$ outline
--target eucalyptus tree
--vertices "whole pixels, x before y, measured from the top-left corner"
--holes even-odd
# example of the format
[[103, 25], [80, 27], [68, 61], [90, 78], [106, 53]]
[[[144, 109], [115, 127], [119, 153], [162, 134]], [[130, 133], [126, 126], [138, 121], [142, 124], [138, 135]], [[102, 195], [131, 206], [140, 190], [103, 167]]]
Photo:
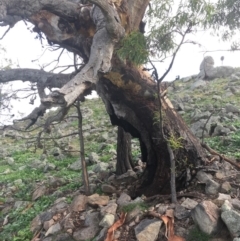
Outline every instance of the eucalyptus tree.
[[[177, 184], [179, 188], [186, 183], [186, 170], [204, 162], [206, 157], [199, 141], [192, 133], [182, 119], [174, 109], [166, 94], [165, 85], [161, 83], [171, 68], [182, 44], [189, 42], [186, 38], [188, 34], [206, 26], [215, 10], [213, 5], [203, 0], [189, 0], [176, 3], [172, 0], [91, 0], [87, 1], [61, 0], [0, 0], [0, 16], [1, 26], [8, 26], [12, 29], [17, 22], [23, 20], [33, 24], [33, 30], [40, 36], [45, 35], [49, 45], [56, 45], [80, 57], [83, 64], [72, 74], [49, 73], [43, 70], [23, 69], [13, 69], [0, 71], [0, 81], [4, 83], [20, 79], [36, 83], [41, 103], [34, 111], [24, 118], [31, 120], [30, 125], [34, 124], [39, 116], [44, 115], [45, 111], [53, 106], [60, 107], [59, 115], [49, 119], [48, 123], [64, 117], [72, 105], [93, 90], [97, 91], [104, 103], [112, 124], [121, 127], [133, 137], [139, 139], [143, 162], [146, 162], [146, 169], [142, 179], [141, 192], [149, 195], [161, 192], [169, 192], [169, 187], [171, 172], [171, 161], [175, 160]], [[161, 77], [153, 62], [158, 61], [164, 61], [169, 55], [172, 56], [169, 67]], [[45, 88], [55, 88], [50, 95], [46, 94]], [[26, 51], [31, 51], [30, 45]]]

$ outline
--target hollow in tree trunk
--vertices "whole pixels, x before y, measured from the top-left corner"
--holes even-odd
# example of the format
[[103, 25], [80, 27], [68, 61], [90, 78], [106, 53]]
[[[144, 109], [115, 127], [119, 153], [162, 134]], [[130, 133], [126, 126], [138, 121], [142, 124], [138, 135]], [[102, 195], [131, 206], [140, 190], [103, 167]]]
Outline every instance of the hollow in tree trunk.
[[131, 136], [129, 133], [125, 132], [123, 128], [119, 126], [118, 128], [117, 147], [117, 157], [116, 174], [119, 175], [123, 174], [129, 170], [131, 170], [133, 167], [132, 155], [131, 150]]

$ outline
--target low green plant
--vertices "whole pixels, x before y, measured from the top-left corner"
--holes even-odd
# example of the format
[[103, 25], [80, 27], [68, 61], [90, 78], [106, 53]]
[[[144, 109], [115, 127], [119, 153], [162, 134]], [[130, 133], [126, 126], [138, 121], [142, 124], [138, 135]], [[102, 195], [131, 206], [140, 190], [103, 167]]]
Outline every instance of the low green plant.
[[[10, 212], [8, 217], [9, 221], [8, 225], [3, 226], [0, 235], [0, 240], [3, 241], [30, 241], [32, 238], [33, 234], [30, 230], [30, 224], [33, 219], [40, 213], [47, 209], [54, 202], [54, 198], [49, 196], [43, 196], [37, 200], [34, 204], [33, 206], [21, 208], [22, 209], [16, 209]], [[0, 218], [4, 218], [1, 214]]]
[[171, 135], [168, 139], [169, 144], [170, 146], [173, 150], [177, 150], [181, 148], [183, 148], [182, 142], [183, 138], [181, 137], [178, 138], [173, 135]]
[[211, 237], [210, 235], [203, 232], [199, 229], [199, 228], [195, 227], [189, 231], [189, 234], [187, 238], [187, 241], [209, 241]]
[[148, 207], [148, 205], [146, 203], [142, 202], [135, 202], [137, 203], [132, 203], [122, 206], [121, 209], [122, 212], [128, 213], [135, 209], [136, 208], [138, 208], [143, 211], [147, 209]]

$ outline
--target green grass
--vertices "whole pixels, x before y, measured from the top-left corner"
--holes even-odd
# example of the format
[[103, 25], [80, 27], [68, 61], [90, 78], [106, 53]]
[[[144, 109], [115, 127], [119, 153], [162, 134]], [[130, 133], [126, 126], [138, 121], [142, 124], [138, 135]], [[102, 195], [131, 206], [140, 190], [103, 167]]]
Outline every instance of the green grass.
[[[29, 241], [33, 238], [33, 234], [30, 230], [30, 224], [33, 219], [40, 213], [47, 209], [49, 206], [53, 204], [54, 199], [51, 197], [44, 196], [37, 200], [34, 204], [34, 205], [29, 208], [25, 208], [11, 211], [8, 218], [9, 219], [9, 223], [7, 225], [3, 226], [1, 231], [0, 234], [0, 240], [3, 241]], [[4, 216], [0, 214], [0, 218], [4, 218]]]
[[230, 143], [226, 146], [223, 141], [222, 137], [218, 137], [206, 138], [205, 140], [208, 145], [212, 148], [215, 149], [222, 154], [223, 154], [234, 157], [235, 158], [240, 158], [240, 148], [239, 150], [240, 142], [240, 131], [238, 131], [233, 134], [227, 137], [231, 139], [227, 142]]

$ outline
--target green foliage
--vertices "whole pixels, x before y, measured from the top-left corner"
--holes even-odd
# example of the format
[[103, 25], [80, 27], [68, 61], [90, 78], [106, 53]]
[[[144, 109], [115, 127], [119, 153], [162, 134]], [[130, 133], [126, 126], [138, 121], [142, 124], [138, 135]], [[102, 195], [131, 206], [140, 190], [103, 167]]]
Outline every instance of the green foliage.
[[[9, 214], [9, 223], [6, 225], [2, 227], [2, 230], [0, 234], [0, 240], [5, 241], [30, 241], [32, 238], [32, 233], [30, 230], [30, 222], [40, 213], [45, 210], [52, 204], [54, 199], [51, 197], [42, 196], [39, 200], [38, 199], [35, 203], [31, 208], [25, 208], [11, 211]], [[0, 215], [0, 218], [2, 218], [2, 215]]]
[[121, 48], [118, 50], [117, 51], [117, 55], [118, 55], [120, 59], [124, 60], [126, 59], [136, 65], [140, 65], [145, 63], [147, 61], [148, 57], [148, 52], [146, 48], [146, 40], [143, 34], [138, 31], [133, 31], [122, 40], [121, 44]]
[[125, 205], [121, 207], [121, 211], [126, 212], [124, 213], [128, 213], [130, 212], [136, 208], [138, 208], [143, 211], [147, 209], [148, 207], [148, 205], [146, 203], [142, 202], [135, 202], [137, 203], [132, 203]]
[[182, 39], [185, 34], [191, 33], [195, 31], [200, 28], [206, 28], [211, 20], [214, 13], [215, 9], [214, 5], [204, 0], [198, 0], [180, 1], [178, 7], [173, 0], [155, 0], [151, 2], [151, 6], [147, 13], [147, 19], [149, 30], [146, 36], [147, 40], [147, 45], [153, 57], [161, 58], [163, 59], [169, 54], [174, 53], [180, 44], [179, 39]]
[[191, 229], [187, 238], [187, 241], [209, 241], [211, 236], [205, 233], [204, 233], [201, 231], [196, 227], [193, 227], [195, 228]]
[[[228, 140], [223, 137], [218, 137], [220, 136], [209, 138], [205, 140], [210, 147], [215, 149], [219, 152], [226, 155], [231, 156], [232, 156], [239, 159], [240, 157], [240, 152], [239, 148], [240, 144], [240, 131], [237, 131], [233, 134], [228, 136]], [[226, 147], [227, 145], [227, 149]]]
[[181, 148], [183, 148], [182, 142], [183, 138], [181, 137], [178, 138], [173, 135], [171, 135], [168, 139], [169, 144], [170, 146], [173, 150], [177, 150]]

